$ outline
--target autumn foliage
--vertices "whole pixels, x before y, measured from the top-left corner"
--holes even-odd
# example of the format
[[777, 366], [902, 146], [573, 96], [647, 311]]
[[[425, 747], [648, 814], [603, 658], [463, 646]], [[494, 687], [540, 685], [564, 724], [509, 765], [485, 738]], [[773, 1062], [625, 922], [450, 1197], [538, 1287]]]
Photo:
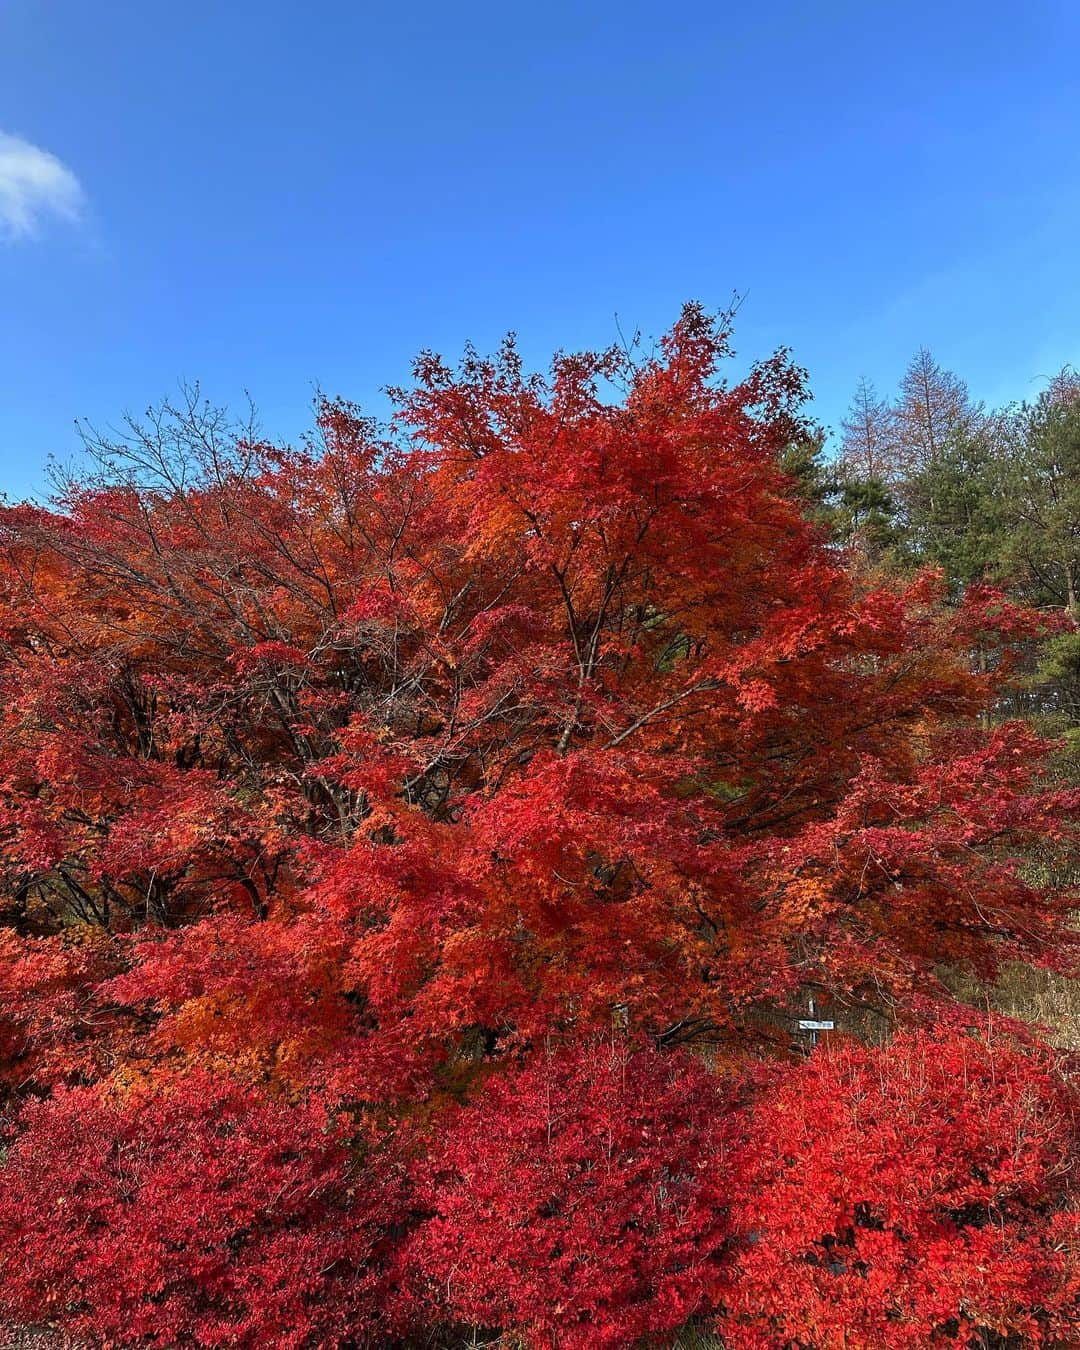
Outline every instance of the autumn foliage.
[[537, 1344], [558, 1343], [572, 1348], [629, 1346], [650, 1334], [671, 1333], [704, 1307], [715, 1306], [729, 1233], [726, 1159], [729, 1107], [719, 1078], [685, 1056], [627, 1055], [603, 1043], [550, 1054], [541, 1053], [519, 1072], [490, 1079], [470, 1106], [446, 1122], [418, 1176], [418, 1198], [430, 1215], [413, 1240], [406, 1257], [428, 1300], [464, 1324], [523, 1327]]
[[731, 1221], [744, 1238], [734, 1260], [722, 1320], [724, 1343], [733, 1347], [848, 1344], [896, 1348], [952, 1341], [964, 1345], [1005, 1344], [1011, 1334], [1027, 1344], [1074, 1344], [1080, 1285], [1080, 1214], [1068, 1201], [1078, 1163], [1079, 1097], [1064, 1084], [1049, 1055], [963, 1033], [901, 1034], [885, 1052], [850, 1046], [783, 1073], [769, 1073], [746, 1117], [743, 1149], [735, 1161]]
[[4, 1297], [10, 1313], [30, 1323], [54, 1316], [73, 1332], [119, 1344], [235, 1346], [335, 1344], [354, 1327], [376, 1328], [393, 1307], [382, 1258], [388, 1235], [403, 1217], [400, 1177], [384, 1158], [358, 1156], [358, 1132], [330, 1118], [320, 1105], [277, 1101], [260, 1090], [194, 1074], [169, 1083], [64, 1089], [28, 1110], [27, 1129], [7, 1160], [1, 1214], [8, 1246]]
[[[11, 1323], [50, 1322], [115, 1345], [388, 1345], [507, 1330], [541, 1347], [629, 1346], [696, 1320], [716, 1325], [732, 1346], [1070, 1345], [1080, 1324], [1074, 1178], [1079, 1135], [1071, 1066], [950, 998], [944, 970], [990, 979], [1010, 960], [1075, 969], [1074, 902], [1029, 861], [1073, 848], [1078, 795], [1051, 780], [1047, 747], [1027, 727], [991, 717], [1017, 648], [1051, 622], [978, 587], [952, 606], [932, 573], [899, 584], [870, 577], [820, 536], [779, 460], [801, 429], [802, 374], [781, 355], [726, 385], [727, 331], [691, 306], [656, 350], [560, 356], [546, 379], [525, 374], [513, 346], [454, 370], [425, 355], [389, 429], [339, 402], [319, 405], [317, 436], [297, 450], [268, 446], [193, 402], [134, 425], [48, 508], [6, 507], [0, 520], [0, 1065], [8, 1153], [0, 1171], [0, 1310]], [[791, 1048], [790, 1017], [811, 991], [850, 1038], [803, 1061]]]

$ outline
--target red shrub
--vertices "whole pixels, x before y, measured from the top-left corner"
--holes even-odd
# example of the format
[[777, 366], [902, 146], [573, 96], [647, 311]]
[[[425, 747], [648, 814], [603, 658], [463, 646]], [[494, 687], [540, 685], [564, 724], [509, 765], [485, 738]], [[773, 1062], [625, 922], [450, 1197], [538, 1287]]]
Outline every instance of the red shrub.
[[1077, 1344], [1080, 1328], [1076, 1217], [1061, 1210], [1080, 1155], [1079, 1102], [1040, 1054], [951, 1032], [899, 1037], [882, 1050], [857, 1047], [816, 1055], [802, 1067], [776, 1078], [748, 1117], [748, 1137], [731, 1173], [739, 1191], [731, 1217], [744, 1236], [721, 1334], [731, 1347], [894, 1347], [898, 1350], [950, 1341], [959, 1345], [999, 1343], [986, 1336], [1017, 1336], [1026, 1344]]
[[718, 1079], [696, 1061], [646, 1052], [628, 1056], [605, 1044], [538, 1057], [520, 1073], [490, 1081], [479, 1100], [440, 1133], [423, 1188], [434, 1215], [421, 1230], [410, 1251], [412, 1269], [435, 1302], [460, 1322], [523, 1330], [532, 1345], [600, 1350], [628, 1346], [644, 1335], [671, 1331], [712, 1304], [728, 1229], [724, 1211], [724, 1100]]
[[169, 1346], [333, 1346], [347, 1334], [363, 1342], [384, 1303], [383, 1236], [396, 1217], [399, 1195], [391, 1178], [356, 1165], [340, 1129], [316, 1106], [282, 1106], [252, 1091], [195, 1076], [158, 1093], [141, 1086], [122, 1096], [95, 1089], [64, 1090], [26, 1113], [28, 1128], [8, 1155], [0, 1196], [0, 1315], [23, 1325], [46, 1319], [105, 1343]]

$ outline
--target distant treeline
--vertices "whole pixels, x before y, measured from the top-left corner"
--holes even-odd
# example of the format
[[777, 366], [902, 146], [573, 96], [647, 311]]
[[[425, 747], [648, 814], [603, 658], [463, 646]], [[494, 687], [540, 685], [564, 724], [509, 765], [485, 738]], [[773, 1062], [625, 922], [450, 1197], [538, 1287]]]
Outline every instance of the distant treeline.
[[[914, 356], [893, 398], [881, 397], [869, 379], [861, 379], [841, 428], [839, 446], [828, 444], [825, 432], [816, 429], [786, 451], [786, 467], [798, 477], [813, 512], [838, 544], [850, 549], [869, 572], [909, 572], [929, 565], [941, 570], [956, 601], [973, 585], [995, 585], [1019, 602], [1080, 617], [1080, 374], [1065, 366], [1033, 400], [990, 409], [973, 401], [963, 379], [940, 366], [924, 348]], [[1080, 633], [1065, 629], [1034, 651], [1023, 710], [1036, 715], [1051, 731], [1067, 732], [1080, 725]]]

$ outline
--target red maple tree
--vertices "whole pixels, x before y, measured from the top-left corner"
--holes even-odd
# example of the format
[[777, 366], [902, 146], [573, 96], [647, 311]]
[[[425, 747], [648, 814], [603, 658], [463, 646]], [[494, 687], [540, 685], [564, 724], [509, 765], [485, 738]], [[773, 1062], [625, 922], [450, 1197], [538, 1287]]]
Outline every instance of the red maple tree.
[[[807, 992], [885, 1024], [923, 1021], [950, 1008], [942, 966], [989, 978], [1009, 959], [1075, 967], [1072, 897], [1031, 877], [1029, 850], [1069, 848], [1078, 797], [1049, 780], [1046, 745], [1020, 724], [985, 729], [1015, 647], [1048, 622], [985, 590], [950, 608], [935, 576], [867, 583], [808, 519], [779, 456], [801, 429], [802, 374], [781, 354], [730, 386], [721, 377], [728, 331], [691, 306], [655, 350], [560, 356], [546, 379], [526, 374], [511, 343], [491, 361], [469, 354], [458, 371], [426, 355], [388, 430], [340, 402], [319, 405], [317, 437], [297, 450], [264, 445], [192, 399], [97, 450], [98, 470], [68, 484], [52, 508], [6, 507], [0, 516], [0, 1039], [10, 1152], [1, 1215], [4, 1314], [21, 1322], [47, 1316], [99, 1338], [202, 1346], [262, 1338], [285, 1317], [301, 1346], [376, 1341], [451, 1317], [526, 1328], [540, 1343], [615, 1344], [703, 1313], [740, 1320], [757, 1266], [741, 1250], [737, 1214], [753, 1203], [737, 1176], [696, 1181], [671, 1214], [658, 1205], [742, 1123], [772, 1119], [749, 1088], [730, 1097], [673, 1051], [706, 1043], [721, 1074], [775, 1062], [765, 1101], [797, 1091], [777, 1019]], [[550, 1180], [553, 1204], [578, 1207], [561, 1325], [537, 1292], [556, 1220], [518, 1207]], [[1042, 1305], [1031, 1288], [995, 1305], [1002, 1334], [1067, 1325], [1062, 1301]], [[513, 1228], [493, 1265], [476, 1256], [447, 1295], [431, 1291], [451, 1247]], [[622, 1205], [575, 1143], [593, 1118], [611, 1130], [610, 1176], [628, 1180]], [[571, 1112], [535, 1158], [536, 1094], [551, 1073]], [[1025, 1221], [1023, 1243], [1049, 1243], [1067, 1196], [1051, 1186]], [[630, 1078], [609, 1083], [588, 1048], [604, 1033], [624, 1047]], [[396, 1170], [390, 1191], [351, 1172], [373, 1138]], [[815, 1322], [813, 1345], [858, 1344], [862, 1314]], [[115, 1243], [144, 1229], [161, 1244], [138, 1263], [119, 1260]], [[814, 1088], [844, 1114], [843, 1081], [815, 1062]], [[637, 1252], [638, 1275], [592, 1269], [619, 1247]], [[948, 1114], [947, 1075], [933, 1071], [926, 1110]], [[780, 1243], [760, 1278], [804, 1257]], [[909, 1325], [962, 1334], [926, 1307]], [[134, 1131], [142, 1151], [134, 1174], [120, 1160]], [[1021, 1092], [993, 1126], [1010, 1138]], [[55, 1204], [81, 1178], [66, 1218]]]

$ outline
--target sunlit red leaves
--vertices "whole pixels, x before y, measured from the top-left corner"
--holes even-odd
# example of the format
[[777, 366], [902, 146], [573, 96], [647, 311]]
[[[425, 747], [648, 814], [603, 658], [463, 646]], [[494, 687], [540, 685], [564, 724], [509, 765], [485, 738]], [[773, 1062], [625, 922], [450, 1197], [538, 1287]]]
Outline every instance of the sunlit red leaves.
[[1080, 1327], [1076, 1254], [1077, 1215], [1069, 1200], [1080, 1155], [1080, 1103], [1048, 1055], [987, 1038], [985, 1028], [977, 1036], [954, 1032], [903, 1036], [880, 1050], [851, 1046], [814, 1057], [801, 1068], [764, 1075], [746, 1120], [743, 1145], [731, 1156], [731, 1224], [741, 1234], [719, 1327], [726, 1346], [763, 1348], [778, 1345], [913, 1347], [989, 1335], [1017, 1336], [1022, 1344], [1070, 1345]]

